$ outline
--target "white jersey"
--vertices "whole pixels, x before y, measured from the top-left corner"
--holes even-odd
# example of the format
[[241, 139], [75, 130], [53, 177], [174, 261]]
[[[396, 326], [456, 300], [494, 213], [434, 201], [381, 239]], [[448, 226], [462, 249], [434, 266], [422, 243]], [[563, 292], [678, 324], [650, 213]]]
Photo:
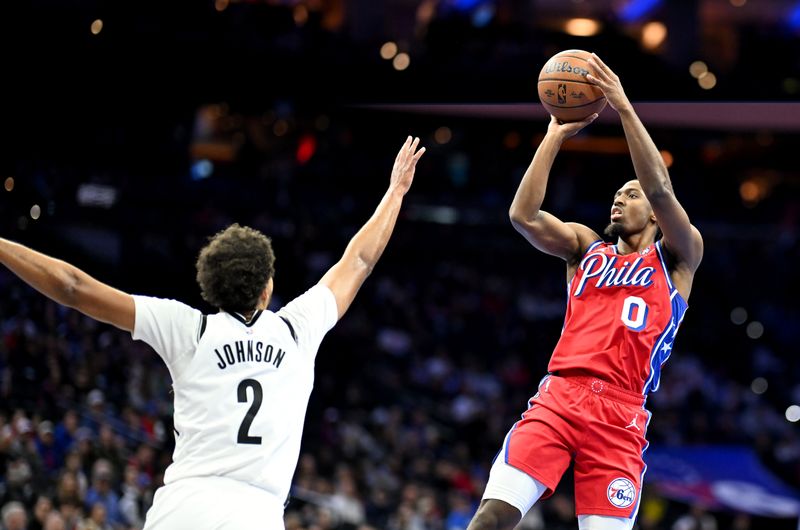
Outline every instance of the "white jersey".
[[241, 316], [224, 312], [204, 317], [198, 310], [173, 300], [135, 296], [136, 314], [133, 338], [147, 342], [165, 361], [173, 378], [174, 404], [175, 447], [172, 464], [166, 470], [164, 482], [168, 485], [190, 477], [227, 477], [265, 490], [282, 502], [287, 498], [299, 454], [305, 414], [314, 379], [314, 362], [321, 340], [337, 321], [338, 313], [334, 294], [324, 285], [316, 285], [277, 312], [258, 311], [248, 323]]

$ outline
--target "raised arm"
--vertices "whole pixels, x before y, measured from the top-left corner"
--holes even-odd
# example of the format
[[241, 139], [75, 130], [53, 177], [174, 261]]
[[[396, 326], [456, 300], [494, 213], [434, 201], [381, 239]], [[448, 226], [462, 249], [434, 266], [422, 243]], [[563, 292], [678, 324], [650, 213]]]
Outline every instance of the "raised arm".
[[576, 223], [565, 223], [549, 213], [540, 210], [545, 194], [549, 176], [553, 163], [563, 141], [572, 136], [597, 118], [597, 113], [583, 121], [572, 123], [561, 123], [552, 116], [547, 133], [539, 146], [531, 163], [524, 175], [510, 207], [509, 215], [513, 226], [519, 232], [537, 249], [548, 254], [560, 257], [570, 263], [575, 262], [589, 245], [600, 237], [586, 226]]
[[662, 244], [677, 261], [689, 268], [692, 273], [696, 270], [700, 263], [703, 253], [703, 242], [699, 231], [690, 222], [688, 215], [675, 196], [667, 169], [661, 155], [624, 92], [618, 76], [593, 53], [588, 62], [595, 74], [586, 76], [589, 80], [599, 86], [604, 93], [610, 106], [619, 113], [630, 152], [635, 172], [645, 194], [652, 207], [663, 235]]
[[98, 281], [79, 269], [63, 261], [50, 257], [19, 244], [0, 238], [0, 262], [29, 285], [49, 298], [61, 304], [75, 309], [99, 321], [111, 324], [129, 332], [133, 330], [135, 319], [135, 307], [133, 297]]
[[341, 259], [319, 281], [332, 291], [336, 300], [339, 318], [347, 311], [360, 287], [371, 272], [382, 254], [393, 231], [403, 199], [413, 180], [416, 164], [425, 151], [424, 147], [418, 150], [419, 138], [413, 139], [409, 136], [397, 155], [391, 175], [389, 187], [372, 216], [350, 241]]

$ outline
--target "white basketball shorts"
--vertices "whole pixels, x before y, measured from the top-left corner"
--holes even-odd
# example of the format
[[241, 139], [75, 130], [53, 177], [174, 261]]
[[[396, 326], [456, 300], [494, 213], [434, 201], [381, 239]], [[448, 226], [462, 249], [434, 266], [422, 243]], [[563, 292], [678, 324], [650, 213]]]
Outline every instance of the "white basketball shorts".
[[284, 530], [283, 514], [284, 510], [283, 502], [264, 490], [232, 479], [220, 477], [193, 477], [179, 480], [159, 488], [155, 493], [153, 505], [147, 513], [144, 530]]

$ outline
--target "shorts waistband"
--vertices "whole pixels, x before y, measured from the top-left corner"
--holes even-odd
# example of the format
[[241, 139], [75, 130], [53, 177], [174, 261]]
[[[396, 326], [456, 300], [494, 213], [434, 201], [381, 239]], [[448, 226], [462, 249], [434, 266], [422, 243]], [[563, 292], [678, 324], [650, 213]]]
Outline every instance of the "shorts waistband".
[[602, 380], [596, 377], [583, 375], [575, 375], [556, 372], [552, 375], [563, 379], [568, 382], [588, 389], [594, 394], [637, 406], [644, 406], [645, 400], [645, 396], [622, 388]]

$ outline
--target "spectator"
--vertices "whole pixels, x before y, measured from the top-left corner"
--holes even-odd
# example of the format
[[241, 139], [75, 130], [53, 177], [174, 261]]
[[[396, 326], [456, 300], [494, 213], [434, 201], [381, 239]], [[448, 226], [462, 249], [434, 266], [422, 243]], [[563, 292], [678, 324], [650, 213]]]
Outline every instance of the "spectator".
[[89, 519], [100, 528], [104, 528], [107, 524], [113, 527], [121, 526], [123, 522], [119, 507], [119, 497], [113, 488], [113, 468], [109, 461], [102, 459], [98, 459], [93, 466], [92, 477], [92, 483], [86, 494], [85, 504], [90, 513]]
[[69, 530], [67, 526], [64, 518], [60, 513], [56, 512], [50, 512], [47, 516], [44, 523], [43, 530]]
[[105, 506], [102, 502], [96, 502], [91, 506], [88, 518], [84, 519], [77, 529], [81, 530], [114, 530], [114, 526], [109, 523]]
[[33, 509], [33, 517], [28, 527], [28, 530], [41, 530], [45, 527], [45, 523], [49, 515], [53, 510], [53, 504], [51, 498], [44, 495], [39, 495]]
[[63, 465], [63, 455], [57, 446], [55, 441], [53, 423], [46, 420], [40, 423], [37, 430], [38, 435], [35, 441], [38, 454], [44, 469], [48, 477], [55, 477]]
[[4, 505], [0, 513], [4, 527], [3, 530], [27, 530], [28, 528], [27, 513], [23, 504], [15, 500]]
[[76, 433], [79, 426], [78, 415], [74, 410], [68, 409], [64, 414], [62, 420], [56, 426], [54, 432], [54, 444], [62, 459], [71, 450], [76, 438]]

